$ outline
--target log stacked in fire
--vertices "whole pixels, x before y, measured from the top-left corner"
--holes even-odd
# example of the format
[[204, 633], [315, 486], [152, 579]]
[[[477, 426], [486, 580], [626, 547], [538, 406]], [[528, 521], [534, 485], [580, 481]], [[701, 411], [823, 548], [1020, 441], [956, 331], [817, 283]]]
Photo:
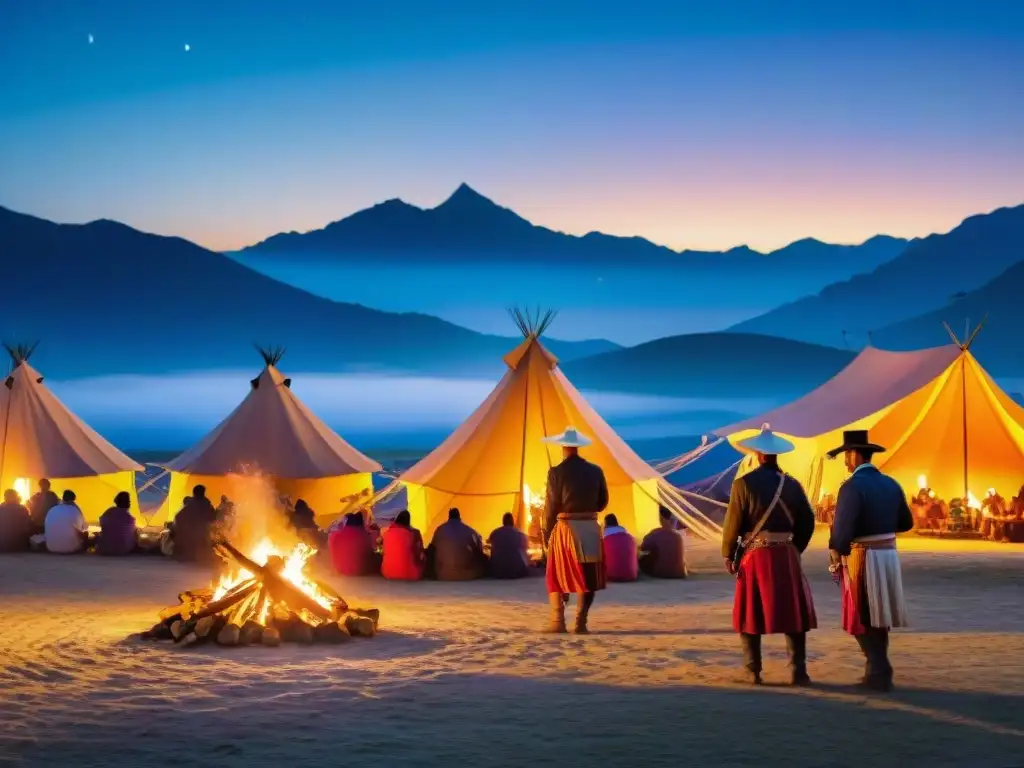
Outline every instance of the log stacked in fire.
[[371, 637], [376, 634], [379, 618], [379, 610], [353, 608], [327, 585], [310, 580], [303, 569], [313, 550], [300, 543], [287, 558], [268, 554], [263, 565], [248, 557], [226, 541], [218, 541], [216, 551], [230, 567], [230, 576], [223, 578], [217, 587], [183, 592], [179, 596], [179, 605], [166, 609], [159, 614], [160, 621], [142, 635], [143, 639], [168, 640], [187, 646], [213, 641], [224, 646], [255, 645], [278, 646], [282, 641], [304, 643], [320, 642], [341, 643], [353, 637]]

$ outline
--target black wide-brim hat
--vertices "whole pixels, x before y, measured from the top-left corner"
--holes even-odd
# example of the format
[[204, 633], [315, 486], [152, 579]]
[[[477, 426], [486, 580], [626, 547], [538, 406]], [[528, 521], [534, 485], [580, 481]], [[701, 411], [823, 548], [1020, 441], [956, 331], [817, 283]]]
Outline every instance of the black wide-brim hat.
[[843, 444], [827, 452], [828, 458], [834, 458], [840, 454], [850, 450], [855, 450], [867, 453], [878, 453], [885, 452], [885, 448], [870, 441], [868, 430], [848, 430], [843, 432]]

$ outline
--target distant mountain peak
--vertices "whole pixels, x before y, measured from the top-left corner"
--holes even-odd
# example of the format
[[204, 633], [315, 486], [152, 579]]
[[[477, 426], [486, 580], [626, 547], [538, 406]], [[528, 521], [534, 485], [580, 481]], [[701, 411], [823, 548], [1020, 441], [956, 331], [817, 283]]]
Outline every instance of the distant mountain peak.
[[456, 189], [446, 200], [437, 207], [439, 209], [462, 208], [481, 208], [485, 207], [494, 208], [500, 207], [490, 199], [481, 194], [464, 182], [463, 181]]

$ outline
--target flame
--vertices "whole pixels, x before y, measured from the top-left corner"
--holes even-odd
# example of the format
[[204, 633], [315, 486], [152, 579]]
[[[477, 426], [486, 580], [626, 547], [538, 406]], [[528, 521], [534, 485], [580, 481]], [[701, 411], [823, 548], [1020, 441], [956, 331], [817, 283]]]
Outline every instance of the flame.
[[543, 509], [547, 495], [543, 486], [540, 493], [533, 493], [529, 485], [525, 482], [522, 487], [522, 498], [524, 507], [526, 511], [526, 526], [528, 531], [536, 515], [534, 510]]
[[933, 490], [929, 489], [928, 492], [928, 496], [933, 499], [936, 498], [936, 494]]
[[824, 500], [828, 493], [827, 489], [823, 487], [822, 487], [820, 491], [819, 498], [819, 502], [823, 500]]
[[917, 477], [917, 482], [919, 489], [928, 489], [927, 475], [922, 474]]
[[13, 483], [13, 488], [19, 495], [23, 503], [30, 499], [32, 494], [31, 489], [31, 483], [30, 479], [21, 477], [23, 478], [16, 478]]
[[967, 495], [967, 502], [966, 506], [972, 509], [979, 510], [981, 509], [981, 505], [980, 501], [976, 498], [972, 492], [968, 490]]
[[[316, 553], [315, 549], [301, 542], [295, 545], [289, 553], [282, 552], [269, 537], [264, 537], [248, 556], [251, 560], [260, 565], [265, 565], [272, 556], [279, 556], [284, 562], [280, 575], [323, 607], [331, 611], [335, 605], [333, 599], [322, 592], [316, 584], [305, 575], [305, 567], [310, 558]], [[237, 565], [221, 578], [214, 590], [213, 600], [219, 599], [240, 583], [255, 576], [243, 567]], [[269, 614], [270, 600], [263, 602], [258, 622], [265, 625]]]

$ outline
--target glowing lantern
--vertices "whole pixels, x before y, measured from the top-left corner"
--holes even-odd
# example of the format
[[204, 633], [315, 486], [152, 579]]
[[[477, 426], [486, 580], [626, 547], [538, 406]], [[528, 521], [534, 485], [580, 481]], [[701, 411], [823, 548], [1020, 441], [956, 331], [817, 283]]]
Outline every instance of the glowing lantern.
[[917, 481], [919, 489], [928, 489], [927, 479], [926, 475], [918, 475]]

